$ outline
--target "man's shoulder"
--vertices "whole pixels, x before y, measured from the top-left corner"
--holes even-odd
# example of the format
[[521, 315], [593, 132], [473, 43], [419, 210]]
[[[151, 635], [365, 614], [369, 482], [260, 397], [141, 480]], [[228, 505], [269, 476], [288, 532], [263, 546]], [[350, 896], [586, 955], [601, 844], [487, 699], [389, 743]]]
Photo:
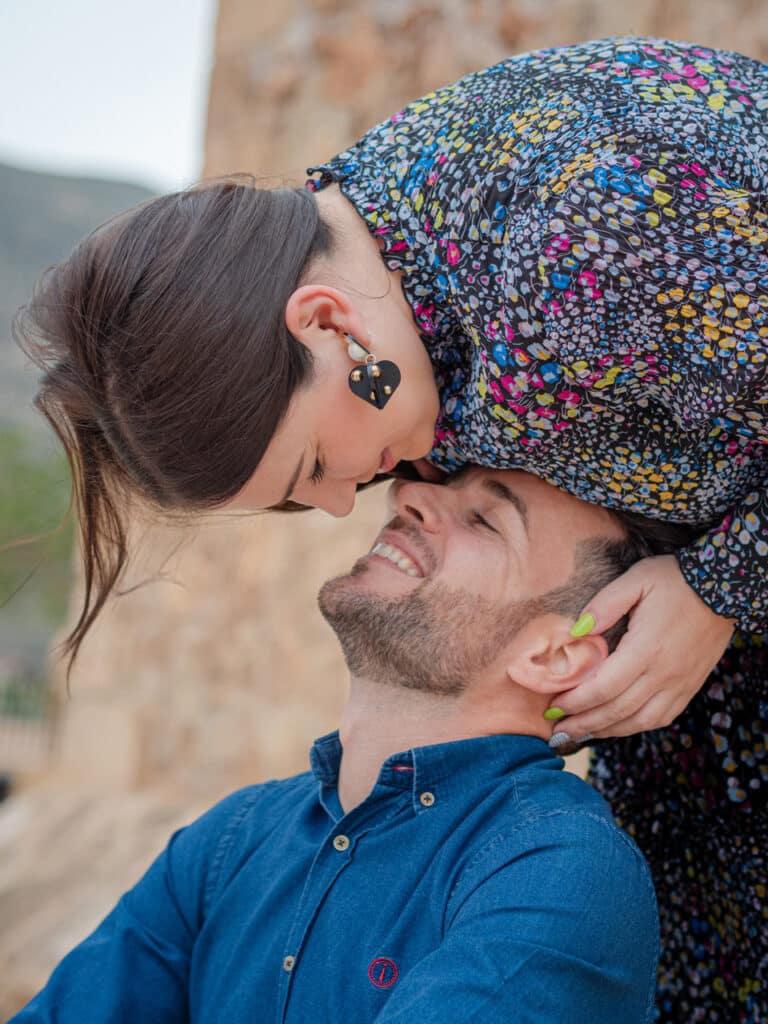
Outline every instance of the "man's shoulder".
[[565, 763], [561, 758], [554, 757], [549, 761], [535, 763], [515, 773], [514, 780], [517, 816], [527, 817], [554, 812], [562, 809], [593, 814], [610, 822], [614, 821], [610, 806], [600, 793], [582, 777], [564, 767]]
[[219, 800], [199, 816], [191, 825], [219, 834], [224, 830], [244, 824], [257, 809], [260, 815], [269, 809], [278, 810], [286, 802], [295, 800], [297, 796], [316, 792], [317, 782], [311, 770], [288, 777], [269, 780], [245, 786], [232, 792]]
[[247, 846], [271, 828], [279, 825], [288, 809], [295, 808], [296, 802], [316, 790], [316, 778], [308, 771], [283, 779], [274, 779], [243, 787], [232, 792], [218, 801], [172, 835], [168, 847], [177, 861], [193, 860], [208, 870], [214, 864], [220, 864], [228, 851], [237, 846]]
[[625, 849], [628, 858], [641, 864], [643, 871], [647, 870], [644, 857], [634, 841], [616, 822], [609, 804], [593, 786], [575, 773], [563, 768], [527, 775], [524, 771], [516, 781], [519, 820], [527, 821], [531, 827], [543, 832], [555, 828], [569, 835], [571, 844], [586, 846], [598, 842], [598, 835], [601, 843]]
[[537, 873], [539, 864], [545, 873], [557, 868], [558, 863], [570, 878], [594, 879], [596, 864], [611, 864], [614, 875], [606, 879], [605, 894], [608, 898], [612, 890], [624, 883], [650, 896], [653, 890], [649, 868], [641, 851], [632, 838], [615, 821], [609, 805], [599, 793], [581, 777], [559, 767], [555, 761], [516, 772], [512, 778], [514, 799], [505, 801], [494, 816], [493, 827], [487, 835], [481, 836], [470, 857], [462, 860], [463, 883], [477, 884], [485, 876], [507, 865], [515, 870], [525, 860], [527, 872]]
[[[452, 876], [443, 913], [446, 929], [468, 948], [480, 948], [491, 931], [495, 950], [508, 950], [502, 969], [512, 962], [525, 966], [515, 978], [517, 994], [529, 992], [534, 1001], [540, 999], [539, 988], [550, 984], [568, 1006], [568, 992], [590, 991], [603, 1009], [595, 1010], [595, 1020], [615, 1019], [614, 1012], [621, 1005], [627, 1013], [622, 1019], [650, 1021], [659, 950], [658, 910], [649, 868], [635, 843], [614, 821], [607, 805], [584, 780], [564, 770], [553, 760], [534, 763], [510, 774], [510, 786], [478, 832], [471, 851], [453, 849]], [[552, 972], [563, 968], [562, 978]]]
[[[616, 823], [605, 800], [586, 782], [570, 772], [555, 769], [548, 772], [519, 773], [514, 781], [514, 796], [494, 818], [492, 826], [477, 836], [477, 842], [456, 860], [448, 903], [449, 919], [485, 891], [497, 907], [528, 906], [539, 911], [544, 903], [560, 908], [563, 928], [567, 920], [576, 930], [613, 936], [617, 922], [616, 907], [630, 902], [632, 923], [650, 951], [658, 933], [658, 914], [652, 878], [648, 864], [634, 840]], [[589, 908], [589, 923], [584, 916]]]

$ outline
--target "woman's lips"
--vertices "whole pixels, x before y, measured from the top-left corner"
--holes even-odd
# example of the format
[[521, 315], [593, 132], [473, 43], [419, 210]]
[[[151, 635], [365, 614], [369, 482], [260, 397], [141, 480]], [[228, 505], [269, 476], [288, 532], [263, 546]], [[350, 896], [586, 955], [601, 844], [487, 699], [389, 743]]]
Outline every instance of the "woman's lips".
[[381, 454], [381, 460], [378, 472], [381, 473], [386, 473], [393, 469], [397, 462], [392, 453], [389, 447], [386, 447]]
[[412, 461], [413, 467], [418, 474], [419, 478], [428, 482], [437, 483], [443, 482], [447, 476], [445, 472], [432, 465], [423, 458]]

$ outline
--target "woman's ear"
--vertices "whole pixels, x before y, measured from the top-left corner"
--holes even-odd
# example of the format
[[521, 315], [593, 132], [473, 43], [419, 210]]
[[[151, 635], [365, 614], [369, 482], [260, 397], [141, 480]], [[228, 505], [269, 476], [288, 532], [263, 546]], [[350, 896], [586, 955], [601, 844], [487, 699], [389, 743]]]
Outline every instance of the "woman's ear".
[[339, 290], [328, 285], [317, 284], [299, 286], [288, 299], [285, 310], [285, 323], [291, 334], [317, 356], [321, 353], [327, 353], [329, 337], [329, 333], [335, 335], [338, 342], [332, 346], [346, 357], [346, 345], [342, 344], [344, 332], [354, 330], [351, 325], [354, 321], [352, 304]]
[[574, 687], [608, 658], [609, 652], [607, 643], [603, 636], [596, 634], [574, 639], [570, 634], [571, 622], [559, 616], [548, 616], [531, 621], [519, 634], [508, 658], [506, 671], [510, 681], [533, 692], [544, 694], [563, 692]]

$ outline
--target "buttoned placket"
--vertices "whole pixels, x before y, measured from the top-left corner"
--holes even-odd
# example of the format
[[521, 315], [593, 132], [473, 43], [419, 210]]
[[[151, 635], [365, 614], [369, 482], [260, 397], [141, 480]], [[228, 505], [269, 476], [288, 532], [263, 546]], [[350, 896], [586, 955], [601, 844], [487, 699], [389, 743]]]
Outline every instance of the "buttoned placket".
[[426, 768], [426, 769], [417, 749], [413, 755], [413, 777], [412, 800], [414, 812], [418, 815], [434, 807], [437, 802], [440, 775], [436, 780], [433, 772]]
[[[384, 827], [406, 807], [413, 807], [413, 789], [394, 790], [378, 783], [365, 801], [336, 821], [321, 845], [310, 868], [284, 949], [279, 971], [277, 1006], [278, 1010], [277, 1024], [284, 1024], [289, 1006], [292, 978], [301, 965], [301, 952], [317, 913], [341, 873], [353, 863], [355, 849], [368, 832]], [[328, 801], [321, 798], [321, 804], [333, 821]]]

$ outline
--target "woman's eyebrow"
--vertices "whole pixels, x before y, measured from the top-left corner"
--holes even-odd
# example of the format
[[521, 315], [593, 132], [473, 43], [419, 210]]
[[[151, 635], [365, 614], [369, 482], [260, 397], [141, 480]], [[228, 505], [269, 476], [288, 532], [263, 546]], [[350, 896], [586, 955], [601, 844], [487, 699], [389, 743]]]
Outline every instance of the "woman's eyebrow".
[[289, 500], [295, 486], [303, 468], [306, 452], [303, 452], [299, 462], [291, 477], [285, 493], [280, 502], [281, 504]]
[[481, 486], [496, 497], [498, 497], [512, 504], [518, 513], [522, 521], [527, 536], [529, 536], [529, 525], [528, 508], [524, 500], [503, 482], [493, 477], [487, 476], [483, 478]]

